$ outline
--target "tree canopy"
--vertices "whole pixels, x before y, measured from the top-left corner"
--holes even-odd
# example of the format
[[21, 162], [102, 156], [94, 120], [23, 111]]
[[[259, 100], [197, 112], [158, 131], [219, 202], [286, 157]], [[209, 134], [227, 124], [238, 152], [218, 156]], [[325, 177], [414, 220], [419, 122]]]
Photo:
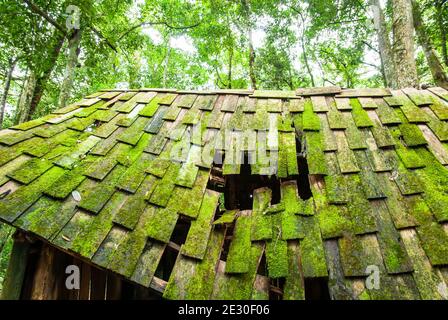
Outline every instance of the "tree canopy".
[[344, 87], [397, 87], [431, 85], [448, 86], [447, 70], [448, 66], [447, 40], [448, 18], [448, 0], [202, 0], [198, 1], [172, 0], [81, 0], [74, 2], [63, 0], [5, 0], [0, 3], [0, 15], [2, 23], [0, 30], [0, 123], [3, 128], [41, 116], [100, 89], [115, 88], [165, 87], [182, 89], [247, 88], [281, 90], [294, 90], [300, 87], [338, 85]]

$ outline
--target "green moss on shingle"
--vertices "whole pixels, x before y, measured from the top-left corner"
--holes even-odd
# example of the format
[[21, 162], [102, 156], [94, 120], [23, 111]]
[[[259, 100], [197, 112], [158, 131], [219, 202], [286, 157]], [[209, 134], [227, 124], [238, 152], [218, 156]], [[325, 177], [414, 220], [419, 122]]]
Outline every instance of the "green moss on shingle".
[[249, 256], [251, 244], [251, 218], [247, 216], [240, 216], [236, 222], [235, 228], [232, 240], [227, 258], [226, 269], [226, 273], [245, 273], [249, 271]]
[[268, 273], [270, 278], [278, 278], [287, 276], [289, 272], [287, 250], [287, 242], [282, 239], [282, 215], [283, 214], [279, 213], [272, 216], [272, 223], [273, 235], [272, 240], [266, 242], [266, 260], [268, 269]]
[[350, 100], [350, 104], [352, 107], [352, 113], [353, 119], [357, 127], [363, 128], [366, 127], [370, 127], [374, 126], [372, 121], [369, 117], [367, 113], [362, 107], [358, 99], [356, 98], [351, 98]]
[[320, 118], [314, 113], [312, 103], [310, 99], [306, 99], [305, 102], [304, 107], [304, 111], [302, 115], [303, 130], [308, 131], [319, 131], [321, 126], [320, 123]]

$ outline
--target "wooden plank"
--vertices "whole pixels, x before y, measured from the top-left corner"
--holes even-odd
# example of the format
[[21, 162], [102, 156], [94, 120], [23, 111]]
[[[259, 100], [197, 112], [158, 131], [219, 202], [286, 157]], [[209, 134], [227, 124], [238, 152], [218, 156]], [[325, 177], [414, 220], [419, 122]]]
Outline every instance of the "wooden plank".
[[232, 241], [229, 250], [226, 266], [226, 273], [244, 273], [248, 272], [250, 267], [249, 262], [248, 255], [250, 251], [251, 243], [250, 239], [251, 237], [251, 220], [249, 216], [240, 216], [236, 221], [234, 233]]
[[337, 156], [338, 162], [342, 173], [355, 173], [360, 171], [359, 167], [357, 166], [355, 157], [353, 151], [349, 149], [346, 138], [345, 133], [342, 131], [338, 132], [335, 132], [336, 139], [338, 147]]
[[311, 96], [328, 95], [332, 95], [341, 93], [342, 91], [341, 87], [337, 86], [328, 86], [326, 87], [305, 88], [301, 88], [296, 90], [296, 94], [300, 96]]
[[213, 231], [207, 246], [207, 253], [202, 261], [199, 261], [187, 258], [182, 255], [178, 255], [176, 262], [165, 290], [163, 294], [163, 298], [176, 300], [181, 299], [188, 299], [205, 300], [210, 299], [213, 290], [213, 286], [215, 275], [219, 263], [219, 259], [224, 238], [223, 231]]
[[302, 222], [304, 226], [305, 233], [305, 237], [300, 243], [300, 248], [302, 259], [303, 274], [305, 278], [310, 278], [327, 277], [328, 275], [325, 254], [318, 221], [316, 217], [312, 216], [307, 217], [302, 217]]
[[82, 262], [81, 273], [80, 289], [79, 296], [79, 300], [89, 300], [90, 298], [90, 288], [91, 270], [91, 265], [85, 262]]
[[186, 256], [202, 260], [206, 253], [207, 245], [212, 229], [212, 225], [211, 223], [215, 215], [216, 210], [219, 204], [219, 199], [220, 193], [210, 190], [206, 190], [197, 220], [192, 222], [185, 243], [182, 247], [181, 253]]
[[441, 283], [443, 283], [443, 276], [432, 267], [420, 245], [417, 234], [413, 229], [407, 229], [400, 232], [402, 238], [405, 246], [413, 265], [415, 272], [413, 273], [413, 277], [416, 283], [419, 292], [422, 299], [427, 300], [437, 300], [446, 299], [439, 288]]
[[322, 112], [328, 112], [329, 110], [326, 99], [326, 97], [322, 96], [311, 96], [311, 102], [313, 107], [313, 111], [317, 113]]
[[288, 254], [288, 275], [285, 280], [284, 292], [283, 297], [284, 300], [305, 300], [305, 290], [300, 249], [298, 242], [289, 242], [287, 246]]
[[380, 254], [375, 252], [378, 246], [376, 238], [374, 235], [369, 235], [357, 236], [348, 234], [339, 239], [339, 247], [341, 258], [341, 263], [346, 277], [361, 277], [366, 276], [366, 268], [370, 265], [374, 265], [379, 266], [383, 263]]
[[26, 271], [30, 246], [29, 242], [25, 239], [24, 235], [17, 232], [14, 236], [14, 241], [9, 260], [8, 266], [3, 284], [2, 292], [1, 296], [2, 300], [18, 300], [21, 298], [21, 294]]
[[392, 94], [389, 89], [377, 88], [362, 88], [358, 89], [344, 89], [340, 94], [336, 95], [337, 98], [344, 97], [351, 97], [349, 98], [358, 97], [378, 97], [391, 96]]
[[106, 296], [106, 292], [107, 276], [105, 272], [105, 271], [99, 269], [92, 266], [91, 271], [91, 285], [90, 300], [98, 301], [105, 300]]

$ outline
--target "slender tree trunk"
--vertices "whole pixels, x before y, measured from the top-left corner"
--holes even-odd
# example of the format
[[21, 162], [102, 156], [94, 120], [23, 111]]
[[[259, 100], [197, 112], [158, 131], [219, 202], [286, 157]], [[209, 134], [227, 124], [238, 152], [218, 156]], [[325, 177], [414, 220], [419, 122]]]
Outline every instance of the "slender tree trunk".
[[305, 27], [306, 29], [305, 23], [305, 19], [303, 15], [300, 11], [296, 11], [299, 15], [301, 19], [302, 25], [298, 28], [302, 30], [301, 35], [301, 45], [303, 57], [305, 65], [306, 68], [309, 75], [312, 86], [315, 87], [315, 82], [314, 78], [309, 62], [305, 41]]
[[378, 42], [379, 51], [384, 78], [386, 86], [391, 88], [395, 87], [395, 81], [396, 83], [394, 68], [394, 60], [390, 41], [388, 37], [389, 33], [386, 25], [384, 13], [381, 7], [379, 0], [370, 0], [370, 4], [373, 15], [374, 22], [374, 26], [376, 31]]
[[447, 31], [444, 24], [443, 9], [443, 1], [441, 0], [437, 0], [436, 2], [437, 16], [438, 27], [440, 32], [441, 40], [442, 54], [444, 63], [447, 68], [448, 66], [448, 60], [447, 39]]
[[251, 22], [251, 12], [250, 5], [248, 0], [242, 0], [242, 5], [244, 9], [246, 18], [247, 29], [249, 45], [249, 75], [251, 83], [252, 89], [256, 90], [257, 88], [257, 84], [255, 72], [255, 52], [253, 44], [252, 29], [250, 24]]
[[25, 119], [25, 121], [29, 121], [35, 112], [40, 101], [46, 88], [47, 83], [50, 76], [55, 66], [63, 44], [66, 37], [57, 33], [56, 41], [54, 46], [49, 53], [49, 58], [43, 71], [40, 77], [37, 78], [36, 85], [31, 102], [28, 115]]
[[5, 82], [4, 90], [0, 101], [0, 129], [4, 128], [3, 127], [3, 124], [6, 107], [6, 103], [9, 92], [12, 76], [17, 62], [17, 58], [12, 58], [10, 59], [9, 60], [9, 67], [7, 75]]
[[167, 84], [167, 78], [168, 72], [169, 62], [171, 51], [171, 47], [170, 36], [168, 36], [167, 43], [167, 50], [164, 63], [164, 68], [163, 73], [162, 84], [163, 88], [166, 88]]
[[395, 65], [396, 85], [397, 88], [413, 87], [419, 87], [419, 82], [414, 54], [415, 54], [414, 41], [414, 32], [411, 0], [392, 0], [393, 22], [393, 49]]
[[257, 82], [255, 72], [255, 51], [253, 46], [252, 29], [249, 29], [248, 34], [249, 32], [249, 73], [251, 81], [252, 89], [257, 90]]
[[15, 117], [15, 125], [26, 121], [27, 118], [29, 118], [29, 114], [32, 97], [36, 86], [37, 78], [33, 70], [29, 70], [28, 74], [22, 88], [21, 93], [19, 100]]
[[413, 17], [414, 25], [418, 38], [418, 40], [423, 49], [425, 56], [433, 78], [436, 85], [444, 88], [448, 88], [448, 78], [439, 59], [433, 46], [431, 40], [428, 35], [428, 31], [423, 23], [421, 13], [421, 9], [419, 5], [416, 0], [412, 0], [413, 12]]
[[234, 52], [233, 48], [230, 48], [229, 51], [229, 59], [228, 76], [228, 86], [227, 84], [228, 89], [232, 89], [232, 80], [233, 58]]
[[61, 89], [58, 102], [58, 107], [61, 108], [65, 107], [70, 97], [71, 92], [75, 75], [75, 71], [78, 63], [78, 58], [80, 50], [81, 34], [81, 29], [75, 29], [72, 33], [68, 41], [68, 55], [64, 79], [62, 83]]

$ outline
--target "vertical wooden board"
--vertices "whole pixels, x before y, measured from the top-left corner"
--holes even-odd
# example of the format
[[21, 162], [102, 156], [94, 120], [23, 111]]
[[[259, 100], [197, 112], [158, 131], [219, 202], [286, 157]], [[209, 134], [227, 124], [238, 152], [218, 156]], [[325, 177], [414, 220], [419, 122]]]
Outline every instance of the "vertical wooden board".
[[280, 168], [286, 167], [287, 174], [283, 177], [291, 176], [299, 174], [298, 166], [297, 161], [297, 156], [295, 134], [292, 132], [281, 132], [280, 137], [281, 145], [280, 143], [279, 171], [278, 176], [282, 177]]
[[301, 129], [305, 131], [319, 131], [320, 129], [320, 119], [317, 115], [313, 110], [313, 105], [310, 99], [306, 98], [304, 104], [304, 111], [301, 115], [303, 125]]
[[319, 116], [321, 123], [321, 129], [323, 133], [324, 139], [324, 151], [327, 152], [337, 151], [337, 146], [336, 139], [334, 133], [330, 128], [328, 123], [327, 116], [325, 113], [321, 113], [317, 116]]
[[177, 259], [165, 290], [163, 296], [168, 299], [177, 300], [189, 300], [193, 299], [198, 300], [209, 300], [213, 290], [215, 275], [221, 251], [224, 238], [223, 232], [217, 231], [213, 231], [207, 246], [207, 253], [204, 260], [200, 261], [195, 260], [179, 255]]
[[235, 228], [232, 240], [227, 258], [226, 269], [225, 268], [226, 273], [244, 273], [248, 272], [250, 267], [249, 262], [248, 255], [250, 251], [251, 243], [251, 220], [250, 216], [240, 216], [236, 222]]
[[373, 171], [368, 159], [366, 152], [362, 150], [354, 151], [357, 161], [358, 165], [361, 169], [360, 175], [361, 179], [361, 183], [364, 191], [365, 196], [369, 199], [381, 199], [386, 197], [382, 189], [382, 187], [377, 178], [377, 174]]
[[181, 253], [184, 255], [202, 260], [205, 256], [209, 237], [212, 229], [212, 225], [211, 223], [214, 217], [218, 205], [220, 193], [210, 190], [206, 190], [197, 220], [192, 222], [185, 243], [182, 247]]
[[248, 272], [243, 274], [224, 274], [225, 265], [221, 264], [219, 265], [217, 270], [211, 299], [222, 300], [247, 300], [252, 296], [253, 288], [257, 273], [258, 268], [264, 251], [264, 245], [260, 243], [253, 243], [249, 252], [249, 262], [250, 268]]
[[307, 157], [309, 169], [309, 174], [316, 174], [327, 175], [327, 169], [325, 161], [324, 152], [323, 139], [322, 132], [305, 132], [306, 143]]
[[149, 287], [153, 278], [166, 247], [166, 244], [160, 242], [154, 241], [148, 241], [145, 248], [142, 253], [140, 257], [136, 267], [132, 275], [131, 280], [136, 282], [146, 287]]
[[315, 278], [328, 276], [325, 254], [319, 226], [317, 218], [312, 216], [310, 217], [302, 217], [305, 233], [304, 239], [300, 241], [300, 248], [302, 260], [303, 274], [305, 278]]
[[344, 273], [340, 261], [340, 257], [338, 245], [338, 240], [329, 240], [324, 243], [327, 262], [329, 272], [328, 289], [329, 287], [330, 298], [334, 300], [351, 300], [356, 298], [349, 280], [345, 279]]
[[83, 262], [82, 261], [81, 270], [81, 278], [80, 282], [79, 299], [85, 301], [90, 299], [90, 294], [91, 274], [91, 265], [87, 263]]
[[11, 252], [9, 259], [8, 267], [6, 273], [1, 294], [1, 300], [19, 300], [21, 296], [22, 289], [25, 276], [30, 246], [29, 242], [22, 238], [16, 235]]
[[387, 207], [385, 201], [379, 201], [377, 200], [372, 202], [372, 206], [374, 211], [374, 215], [376, 219], [379, 231], [377, 235], [378, 241], [383, 258], [384, 263], [387, 270], [388, 274], [397, 274], [401, 273], [412, 272], [413, 270], [410, 260], [402, 242], [399, 232], [396, 230], [391, 218]]
[[421, 247], [416, 232], [411, 229], [401, 230], [400, 233], [409, 256], [413, 264], [414, 270], [413, 277], [415, 281], [421, 297], [424, 300], [440, 300], [444, 298], [440, 289], [444, 282], [443, 277], [433, 269], [425, 254], [424, 250]]
[[93, 267], [92, 269], [91, 267], [91, 285], [90, 300], [99, 301], [101, 300], [105, 300], [106, 296], [106, 291], [107, 275], [105, 271]]
[[362, 187], [360, 175], [356, 174], [351, 175], [347, 175], [347, 182], [349, 198], [349, 201], [347, 205], [349, 215], [352, 223], [351, 222], [352, 229], [355, 234], [364, 234], [373, 232], [377, 231], [377, 227], [373, 216], [372, 209], [369, 202], [366, 198]]
[[305, 291], [303, 275], [299, 244], [296, 242], [289, 242], [287, 246], [288, 266], [288, 275], [285, 280], [284, 292], [283, 297], [284, 300], [305, 300]]
[[272, 191], [267, 188], [261, 188], [254, 190], [253, 197], [252, 227], [251, 234], [251, 240], [254, 241], [267, 240], [272, 238], [271, 216], [264, 214], [266, 210], [270, 205], [272, 195]]
[[288, 269], [287, 242], [284, 240], [282, 240], [282, 217], [283, 213], [277, 213], [272, 216], [271, 220], [272, 224], [273, 232], [272, 240], [266, 242], [266, 260], [267, 264], [268, 274], [270, 278], [275, 278], [286, 277], [289, 273]]
[[340, 169], [342, 173], [355, 173], [360, 171], [359, 167], [357, 166], [355, 157], [352, 150], [349, 149], [347, 142], [346, 137], [344, 132], [335, 132], [336, 140], [338, 146], [338, 150], [336, 154]]

